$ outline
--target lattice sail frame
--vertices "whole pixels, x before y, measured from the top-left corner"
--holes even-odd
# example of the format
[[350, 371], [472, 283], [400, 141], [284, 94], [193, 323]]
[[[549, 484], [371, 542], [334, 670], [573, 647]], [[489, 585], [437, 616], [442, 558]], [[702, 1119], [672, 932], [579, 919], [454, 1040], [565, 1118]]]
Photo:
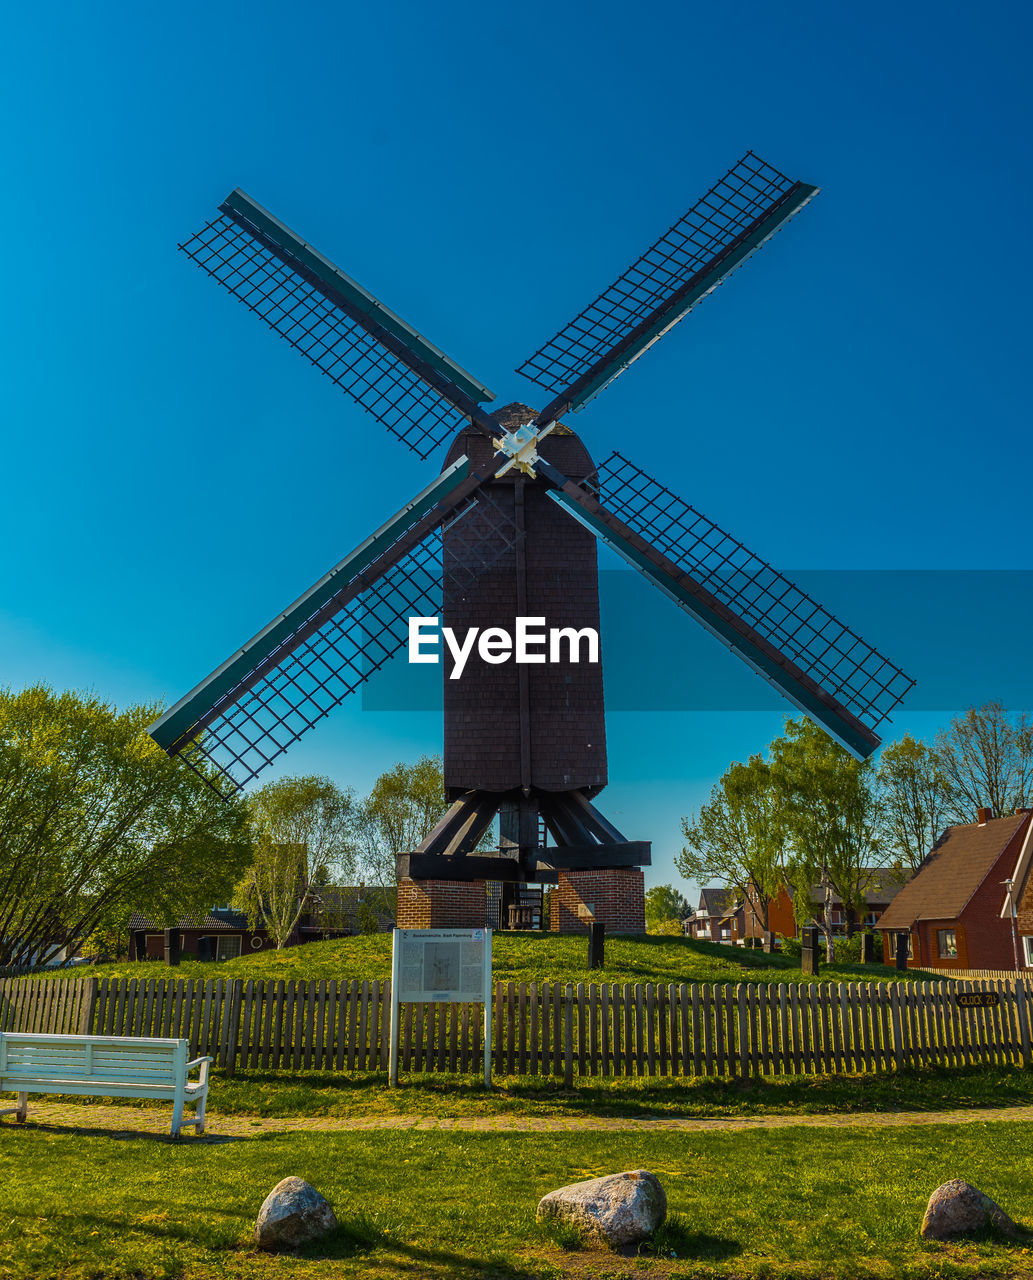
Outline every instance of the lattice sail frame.
[[598, 500], [732, 610], [863, 723], [873, 730], [889, 715], [916, 683], [877, 650], [730, 534], [615, 451], [598, 468]]
[[[239, 190], [221, 205], [220, 216], [180, 248], [423, 459], [445, 445], [467, 421], [494, 437], [500, 424], [479, 406], [493, 394]], [[196, 690], [162, 719], [180, 717], [178, 729], [168, 725], [163, 747], [193, 761], [208, 782], [214, 769], [226, 794], [240, 789], [405, 645], [407, 612], [441, 612], [443, 579], [456, 569], [439, 527], [361, 591], [346, 586], [238, 680], [254, 641], [204, 683], [226, 691], [187, 733], [176, 737], [198, 698]], [[538, 420], [581, 407], [720, 283], [817, 192], [787, 177], [749, 152], [698, 203], [590, 305], [521, 367], [520, 372], [559, 394]], [[879, 724], [914, 682], [762, 560], [616, 453], [600, 471], [601, 499], [632, 532], [649, 541], [733, 612], [865, 724]], [[293, 609], [281, 618], [277, 641], [294, 622]], [[508, 535], [499, 541], [500, 555], [513, 543]]]
[[[429, 373], [412, 368], [414, 361], [400, 356], [398, 341], [393, 352], [371, 333], [369, 320], [343, 296], [335, 296], [310, 268], [284, 248], [264, 239], [259, 231], [224, 212], [179, 248], [413, 451], [424, 460], [454, 437], [476, 412], [476, 403], [458, 388], [448, 388], [439, 377], [437, 389], [426, 380]], [[355, 283], [339, 273], [342, 285]]]
[[[482, 490], [447, 515], [440, 526], [389, 569], [355, 594], [355, 581], [343, 585], [338, 593], [303, 623], [215, 704], [195, 738], [177, 752], [214, 790], [227, 797], [244, 787], [407, 645], [409, 616], [440, 616], [451, 595], [469, 591], [479, 576], [512, 550], [521, 534], [500, 507]], [[443, 573], [446, 540], [448, 567]]]
[[[681, 218], [600, 295], [516, 370], [556, 395], [578, 383], [653, 314], [659, 311], [674, 295], [741, 241], [766, 215], [771, 213], [797, 188], [802, 187], [750, 151]], [[672, 323], [687, 313], [690, 305], [672, 317]]]

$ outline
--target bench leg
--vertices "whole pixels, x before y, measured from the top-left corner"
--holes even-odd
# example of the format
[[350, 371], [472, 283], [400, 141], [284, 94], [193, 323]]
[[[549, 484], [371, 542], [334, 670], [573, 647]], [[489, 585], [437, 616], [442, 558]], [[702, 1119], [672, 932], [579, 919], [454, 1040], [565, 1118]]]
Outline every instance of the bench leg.
[[195, 1109], [195, 1117], [194, 1121], [196, 1134], [201, 1136], [205, 1131], [205, 1117], [206, 1093], [198, 1103]]
[[181, 1096], [177, 1096], [174, 1101], [174, 1107], [171, 1128], [171, 1136], [179, 1139], [181, 1131], [183, 1119], [183, 1100]]
[[27, 1117], [27, 1104], [28, 1092], [20, 1092], [18, 1095], [18, 1104], [16, 1114], [16, 1121], [24, 1123]]

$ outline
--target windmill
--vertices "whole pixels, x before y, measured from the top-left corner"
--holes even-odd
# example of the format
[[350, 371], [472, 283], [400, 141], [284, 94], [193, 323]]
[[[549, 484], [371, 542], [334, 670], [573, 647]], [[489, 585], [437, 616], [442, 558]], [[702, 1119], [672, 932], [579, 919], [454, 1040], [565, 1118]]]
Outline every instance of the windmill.
[[[864, 758], [880, 744], [875, 729], [914, 684], [897, 667], [742, 544], [619, 453], [597, 465], [564, 419], [580, 410], [767, 241], [818, 192], [816, 187], [788, 178], [750, 152], [629, 268], [517, 370], [552, 396], [539, 412], [520, 403], [489, 413], [494, 394], [241, 190], [226, 197], [216, 219], [180, 248], [422, 459], [449, 446], [443, 470], [431, 483], [155, 723], [150, 735], [169, 754], [184, 759], [225, 795], [247, 784], [408, 644], [408, 618], [440, 614], [454, 630], [540, 616], [561, 627], [598, 627], [597, 542], [610, 547], [856, 757]], [[496, 881], [522, 885], [591, 873], [635, 871], [649, 862], [649, 843], [627, 839], [592, 803], [607, 782], [602, 675], [599, 664], [574, 661], [519, 665], [472, 661], [456, 681], [445, 664], [445, 783], [450, 809], [417, 851], [399, 857], [399, 877], [417, 884]], [[497, 857], [475, 852], [497, 814], [502, 843]]]

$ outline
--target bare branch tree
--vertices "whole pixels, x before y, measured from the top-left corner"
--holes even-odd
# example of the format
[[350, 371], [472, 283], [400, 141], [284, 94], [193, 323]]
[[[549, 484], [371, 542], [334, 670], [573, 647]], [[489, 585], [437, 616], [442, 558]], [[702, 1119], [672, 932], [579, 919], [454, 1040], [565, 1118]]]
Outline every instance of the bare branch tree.
[[937, 753], [924, 743], [906, 734], [903, 738], [886, 746], [881, 753], [877, 769], [877, 777], [882, 799], [882, 828], [885, 845], [899, 855], [901, 866], [915, 871], [934, 845], [950, 819], [952, 810], [952, 793], [950, 784], [940, 765]]
[[1028, 807], [1033, 799], [1033, 725], [1025, 712], [1011, 716], [1000, 702], [993, 701], [953, 719], [949, 728], [938, 734], [935, 746], [937, 762], [951, 789], [951, 819], [960, 823], [975, 821], [978, 808], [989, 807], [996, 816], [1004, 816], [1018, 807]]

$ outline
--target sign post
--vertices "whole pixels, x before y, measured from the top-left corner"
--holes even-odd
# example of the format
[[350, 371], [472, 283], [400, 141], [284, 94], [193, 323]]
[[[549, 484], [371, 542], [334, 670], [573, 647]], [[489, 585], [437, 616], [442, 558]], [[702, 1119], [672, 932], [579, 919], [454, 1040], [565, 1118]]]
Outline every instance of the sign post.
[[393, 1088], [398, 1082], [400, 1003], [471, 1003], [481, 1000], [484, 1005], [484, 1084], [491, 1085], [492, 930], [488, 929], [441, 929], [407, 930], [394, 929], [393, 936], [391, 992], [389, 1083]]

